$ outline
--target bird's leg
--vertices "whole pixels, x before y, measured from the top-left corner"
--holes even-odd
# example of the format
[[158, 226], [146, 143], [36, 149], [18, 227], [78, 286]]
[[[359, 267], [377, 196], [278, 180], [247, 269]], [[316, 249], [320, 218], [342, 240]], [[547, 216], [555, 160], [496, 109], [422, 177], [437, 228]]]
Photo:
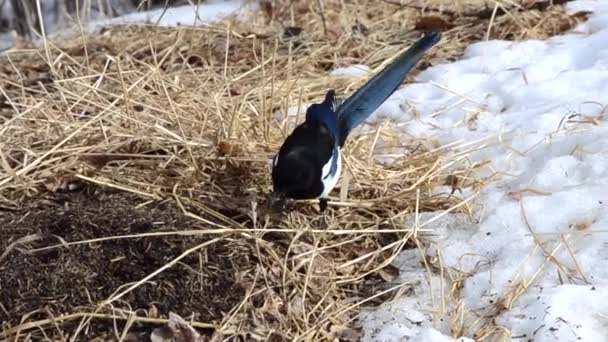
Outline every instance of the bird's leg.
[[320, 198], [319, 201], [320, 208], [320, 212], [322, 213], [327, 209], [328, 205], [328, 199], [326, 198]]

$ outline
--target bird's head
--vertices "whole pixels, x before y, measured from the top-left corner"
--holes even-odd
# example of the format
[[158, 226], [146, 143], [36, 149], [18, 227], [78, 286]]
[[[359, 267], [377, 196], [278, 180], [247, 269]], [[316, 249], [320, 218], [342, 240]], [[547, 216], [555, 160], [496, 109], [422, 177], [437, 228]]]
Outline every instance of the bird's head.
[[313, 198], [318, 195], [316, 187], [314, 161], [313, 162], [305, 149], [297, 149], [284, 154], [280, 153], [276, 155], [273, 161], [272, 173], [273, 191], [271, 195], [271, 205], [275, 208], [284, 208], [287, 198], [300, 199]]

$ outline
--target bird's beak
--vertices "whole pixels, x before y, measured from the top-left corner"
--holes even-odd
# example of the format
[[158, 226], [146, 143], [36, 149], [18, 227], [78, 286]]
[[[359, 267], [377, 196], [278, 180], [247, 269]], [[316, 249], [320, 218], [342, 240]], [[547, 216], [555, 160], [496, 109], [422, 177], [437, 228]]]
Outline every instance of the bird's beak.
[[284, 193], [278, 192], [277, 193], [276, 191], [271, 193], [270, 198], [270, 206], [274, 209], [284, 209], [286, 204], [286, 197]]

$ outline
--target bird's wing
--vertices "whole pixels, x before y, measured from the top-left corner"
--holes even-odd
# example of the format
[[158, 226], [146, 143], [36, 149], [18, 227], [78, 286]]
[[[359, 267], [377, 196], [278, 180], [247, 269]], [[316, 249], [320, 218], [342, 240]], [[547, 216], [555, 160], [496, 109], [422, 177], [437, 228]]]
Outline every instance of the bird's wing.
[[339, 145], [342, 146], [351, 130], [359, 125], [369, 117], [399, 86], [404, 80], [406, 75], [411, 69], [420, 59], [426, 51], [436, 44], [441, 38], [441, 33], [437, 32], [431, 32], [426, 34], [412, 46], [398, 57], [393, 62], [372, 78], [337, 108], [339, 135]]

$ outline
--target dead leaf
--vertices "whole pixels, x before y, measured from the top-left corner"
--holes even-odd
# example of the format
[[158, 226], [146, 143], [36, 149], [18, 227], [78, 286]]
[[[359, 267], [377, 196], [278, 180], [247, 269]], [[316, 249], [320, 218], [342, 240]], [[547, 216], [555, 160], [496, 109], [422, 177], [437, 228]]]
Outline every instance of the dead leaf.
[[449, 186], [452, 188], [451, 194], [454, 194], [456, 190], [462, 192], [459, 185], [461, 183], [459, 178], [457, 175], [451, 174], [446, 177], [444, 185]]
[[273, 19], [273, 7], [271, 1], [265, 0], [263, 1], [261, 1], [260, 4], [262, 11], [266, 16], [269, 21]]
[[334, 13], [330, 13], [332, 14], [327, 14], [326, 22], [327, 28], [326, 33], [326, 37], [330, 43], [334, 44], [338, 42], [340, 38], [344, 33], [340, 24], [339, 16]]
[[359, 328], [352, 328], [344, 326], [338, 325], [334, 325], [330, 328], [330, 332], [333, 336], [331, 337], [339, 339], [339, 341], [360, 341], [362, 337], [362, 330]]
[[160, 314], [158, 309], [156, 305], [152, 304], [150, 304], [148, 310], [147, 315], [148, 313], [148, 317], [155, 318], [159, 318], [160, 316]]
[[145, 338], [134, 333], [129, 333], [121, 340], [124, 342], [137, 342], [144, 341], [145, 339]]
[[98, 154], [100, 155], [95, 155], [85, 156], [81, 157], [81, 159], [94, 168], [99, 170], [99, 169], [103, 168], [106, 164], [116, 159], [111, 156], [111, 154], [104, 155]]
[[338, 42], [343, 33], [339, 28], [328, 28], [327, 31], [327, 35], [326, 37], [328, 41], [332, 44], [334, 44]]
[[234, 156], [238, 155], [241, 150], [240, 146], [235, 142], [231, 141], [224, 140], [219, 142], [218, 147], [218, 152], [220, 156]]
[[571, 17], [578, 20], [584, 21], [588, 20], [588, 18], [594, 13], [591, 11], [579, 11], [569, 16]]
[[74, 177], [70, 175], [63, 175], [61, 176], [57, 176], [48, 178], [44, 185], [48, 191], [55, 192], [69, 192], [76, 191], [82, 188], [83, 186], [82, 182]]
[[173, 333], [169, 327], [167, 326], [163, 326], [158, 328], [154, 329], [150, 336], [150, 340], [153, 342], [162, 342], [171, 341], [173, 337]]
[[399, 274], [399, 270], [398, 268], [390, 264], [385, 267], [379, 270], [378, 273], [383, 280], [387, 282], [392, 282], [396, 280], [398, 278]]
[[356, 250], [355, 251], [358, 257], [366, 256], [367, 255], [374, 252], [376, 249], [368, 247], [361, 247]]
[[150, 336], [151, 342], [205, 342], [209, 340], [206, 336], [202, 336], [180, 316], [171, 312], [170, 311], [168, 325], [155, 329]]
[[283, 37], [287, 39], [287, 38], [291, 38], [299, 36], [303, 30], [304, 29], [300, 27], [290, 26], [284, 29]]
[[418, 17], [415, 24], [415, 29], [422, 31], [445, 31], [451, 29], [455, 25], [438, 16], [424, 16], [422, 17]]
[[364, 36], [368, 36], [370, 32], [369, 31], [369, 30], [365, 25], [358, 21], [356, 21], [356, 24], [351, 27], [354, 33], [360, 33]]
[[566, 4], [567, 0], [527, 0], [522, 3], [522, 5], [525, 9], [530, 10], [537, 10], [542, 11], [554, 6]]
[[581, 222], [573, 225], [572, 228], [578, 231], [582, 231], [587, 230], [590, 226], [591, 228], [592, 222]]
[[233, 84], [228, 87], [230, 87], [229, 90], [231, 96], [237, 96], [243, 94], [243, 90], [241, 86], [234, 84]]
[[560, 20], [559, 25], [559, 31], [562, 32], [568, 31], [574, 28], [578, 23], [585, 22], [590, 16], [594, 12], [586, 11], [580, 11], [571, 15]]
[[314, 246], [311, 244], [304, 242], [298, 242], [293, 244], [291, 248], [292, 252], [296, 255], [299, 255], [314, 250]]
[[295, 1], [297, 2], [293, 2], [293, 5], [295, 13], [301, 15], [307, 14], [311, 12], [311, 3], [307, 1]]

